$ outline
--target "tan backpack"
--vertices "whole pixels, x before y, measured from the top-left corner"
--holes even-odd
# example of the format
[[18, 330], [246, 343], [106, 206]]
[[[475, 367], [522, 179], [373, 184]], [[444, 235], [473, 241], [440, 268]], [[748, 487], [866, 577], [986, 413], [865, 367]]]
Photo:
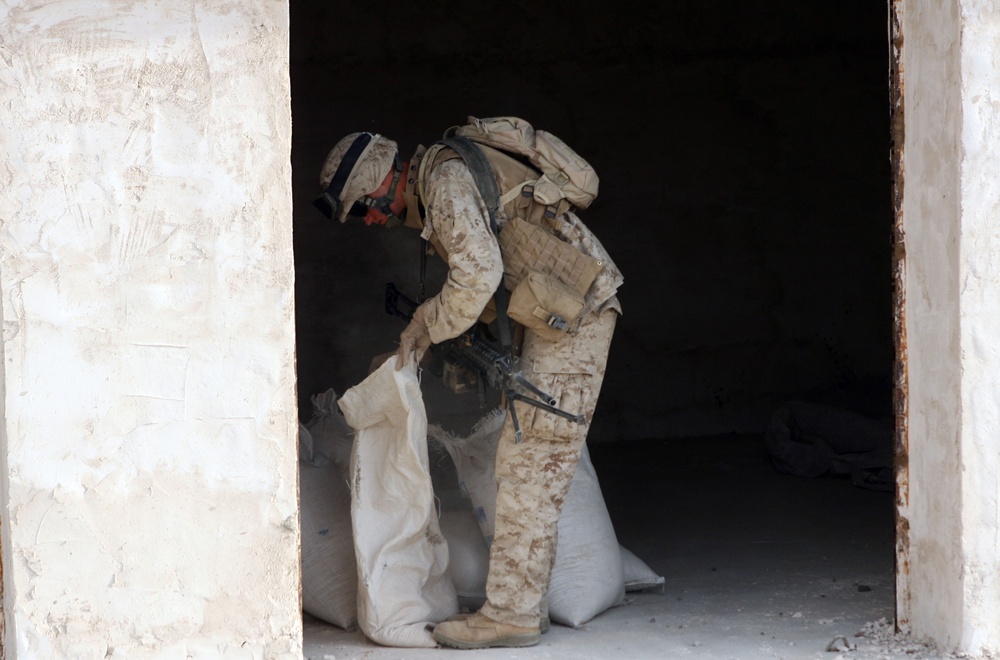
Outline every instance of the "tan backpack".
[[[562, 141], [550, 133], [535, 130], [525, 121], [515, 117], [484, 119], [469, 117], [468, 125], [450, 128], [424, 155], [419, 168], [422, 182], [424, 168], [438, 161], [440, 153], [444, 159], [459, 157], [465, 161], [488, 210], [490, 227], [498, 239], [504, 264], [504, 280], [495, 297], [497, 314], [511, 318], [551, 341], [558, 340], [574, 325], [585, 307], [585, 296], [604, 263], [554, 236], [551, 224], [571, 207], [586, 208], [597, 195], [598, 179], [592, 167]], [[500, 229], [497, 217], [502, 208], [509, 212], [506, 223]], [[511, 291], [508, 305], [505, 288]]]
[[501, 207], [530, 187], [531, 198], [547, 208], [545, 216], [554, 217], [573, 207], [583, 209], [588, 208], [598, 194], [599, 179], [592, 166], [559, 138], [550, 132], [535, 129], [525, 120], [510, 116], [481, 119], [470, 116], [466, 125], [453, 127], [445, 132], [445, 137], [460, 136], [501, 151], [523, 157], [542, 174], [538, 179], [526, 181], [515, 188], [505, 192], [501, 198]]

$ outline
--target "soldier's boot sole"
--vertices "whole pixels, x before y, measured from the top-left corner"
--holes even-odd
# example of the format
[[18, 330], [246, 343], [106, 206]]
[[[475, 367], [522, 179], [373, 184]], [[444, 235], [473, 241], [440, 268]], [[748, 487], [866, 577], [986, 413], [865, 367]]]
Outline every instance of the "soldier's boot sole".
[[450, 620], [442, 623], [435, 627], [432, 636], [439, 644], [459, 649], [480, 649], [500, 647], [527, 647], [537, 645], [540, 640], [540, 632], [539, 628], [513, 626], [494, 621], [483, 615], [477, 613], [458, 620]]

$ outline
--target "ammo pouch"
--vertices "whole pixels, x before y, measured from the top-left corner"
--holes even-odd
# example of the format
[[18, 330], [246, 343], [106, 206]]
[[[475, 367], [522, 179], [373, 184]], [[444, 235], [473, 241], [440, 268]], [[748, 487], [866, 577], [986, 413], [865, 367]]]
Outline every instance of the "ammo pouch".
[[508, 314], [512, 319], [530, 329], [543, 338], [554, 342], [565, 335], [566, 331], [579, 316], [584, 306], [584, 297], [575, 290], [567, 286], [554, 277], [537, 272], [529, 272], [513, 291], [509, 301]]
[[539, 227], [519, 218], [512, 218], [499, 233], [499, 242], [504, 263], [506, 287], [512, 291], [508, 309], [510, 318], [532, 330], [542, 338], [552, 341], [558, 340], [578, 320], [585, 305], [585, 295], [603, 266], [603, 261], [591, 257]]

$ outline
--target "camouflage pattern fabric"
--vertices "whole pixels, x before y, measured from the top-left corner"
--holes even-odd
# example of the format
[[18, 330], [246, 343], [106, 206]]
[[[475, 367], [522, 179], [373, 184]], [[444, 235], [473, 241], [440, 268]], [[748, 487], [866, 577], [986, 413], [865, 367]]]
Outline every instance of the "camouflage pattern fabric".
[[447, 161], [435, 167], [425, 187], [427, 194], [424, 200], [426, 219], [422, 236], [430, 241], [432, 232], [447, 255], [442, 255], [448, 263], [448, 274], [441, 291], [424, 303], [424, 319], [428, 327], [432, 342], [436, 343], [456, 337], [474, 324], [498, 287], [503, 274], [503, 266], [499, 245], [488, 224], [488, 213], [469, 171], [462, 161]]
[[548, 588], [551, 570], [555, 560], [556, 528], [558, 517], [582, 452], [604, 377], [608, 352], [617, 317], [617, 311], [609, 306], [602, 313], [588, 313], [574, 333], [553, 343], [539, 338], [530, 331], [526, 333], [522, 362], [524, 376], [557, 399], [557, 408], [586, 414], [587, 423], [578, 424], [526, 404], [514, 403], [523, 434], [522, 443], [515, 443], [512, 422], [508, 414], [498, 446], [495, 469], [498, 486], [495, 525], [487, 584], [487, 602], [481, 612], [492, 619], [516, 626], [537, 626], [539, 621], [541, 602]]
[[[497, 508], [484, 614], [495, 621], [518, 626], [537, 626], [555, 557], [556, 523], [584, 445], [605, 373], [607, 355], [620, 307], [615, 293], [623, 278], [596, 236], [573, 214], [568, 212], [554, 219], [554, 234], [588, 254], [604, 261], [605, 266], [587, 295], [587, 312], [576, 327], [556, 342], [548, 341], [529, 331], [525, 333], [521, 366], [525, 377], [557, 400], [557, 408], [586, 414], [587, 423], [578, 424], [526, 404], [515, 404], [523, 436], [522, 443], [515, 444], [512, 422], [508, 414], [497, 451], [496, 472], [498, 487]], [[448, 275], [441, 291], [423, 304], [424, 318], [434, 344], [455, 337], [474, 325], [503, 278], [503, 263], [498, 243], [488, 224], [488, 213], [466, 164], [460, 160], [448, 160], [435, 165], [423, 183], [426, 214], [422, 236], [438, 246], [448, 264]]]

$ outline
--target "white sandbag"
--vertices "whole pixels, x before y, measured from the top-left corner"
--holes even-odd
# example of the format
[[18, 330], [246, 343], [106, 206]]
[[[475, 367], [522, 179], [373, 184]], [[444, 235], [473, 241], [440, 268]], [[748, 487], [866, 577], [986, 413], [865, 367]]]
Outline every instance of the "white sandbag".
[[445, 448], [454, 463], [461, 493], [471, 501], [474, 514], [488, 547], [492, 542], [496, 500], [495, 459], [498, 440], [505, 417], [504, 408], [496, 408], [484, 416], [473, 428], [469, 436], [459, 437], [445, 431], [439, 425], [431, 425], [428, 429], [428, 434], [431, 439]]
[[624, 580], [620, 548], [587, 447], [583, 447], [580, 461], [570, 486], [557, 527], [558, 535], [556, 557], [548, 593], [549, 615], [552, 621], [573, 627], [580, 626], [608, 608], [621, 604], [624, 599]]
[[449, 553], [449, 563], [448, 572], [456, 591], [461, 609], [475, 612], [485, 601], [485, 592], [489, 561], [489, 549], [484, 540], [479, 525], [470, 507], [462, 510], [442, 511], [440, 518], [440, 529], [448, 543]]
[[[581, 625], [610, 607], [620, 604], [624, 598], [624, 579], [619, 545], [586, 445], [576, 472], [570, 486], [557, 527], [558, 536], [556, 554], [548, 595], [549, 615], [552, 621], [574, 627]], [[454, 460], [460, 484], [469, 497], [487, 544], [492, 541], [496, 502], [495, 455], [504, 416], [503, 410], [499, 409], [489, 414], [475, 426], [469, 438], [459, 438], [433, 425], [427, 430], [431, 438], [445, 447]]]
[[299, 459], [300, 463], [308, 463], [312, 461], [313, 455], [313, 439], [310, 432], [307, 427], [300, 422], [299, 427], [298, 439]]
[[348, 424], [338, 406], [338, 398], [335, 390], [331, 389], [323, 393], [312, 396], [313, 413], [309, 422], [305, 425], [310, 434], [310, 447], [308, 461], [317, 466], [321, 466], [329, 462], [335, 463], [345, 477], [349, 476], [351, 452], [354, 438], [354, 431]]
[[620, 553], [622, 558], [624, 586], [626, 592], [653, 590], [662, 593], [664, 588], [664, 578], [651, 569], [645, 562], [623, 546], [620, 546]]
[[307, 463], [300, 463], [300, 501], [302, 584], [302, 609], [313, 616], [348, 630], [357, 626], [357, 572], [350, 514], [351, 504], [349, 486], [334, 464], [317, 467]]
[[[462, 610], [477, 610], [485, 600], [485, 590], [489, 561], [489, 550], [482, 537], [479, 526], [471, 509], [464, 510], [442, 511], [440, 518], [440, 528], [448, 543], [449, 549], [449, 574], [456, 589]], [[620, 544], [619, 549], [622, 561], [624, 590], [628, 592], [648, 591], [663, 592], [665, 582], [664, 577], [656, 573], [642, 559]]]
[[338, 405], [349, 425], [357, 431], [351, 457], [352, 520], [358, 572], [358, 625], [370, 640], [389, 646], [436, 647], [426, 624], [439, 622], [458, 612], [457, 596], [447, 573], [448, 546], [439, 529], [428, 467], [426, 414], [417, 377], [415, 360], [397, 372], [395, 355], [361, 383], [345, 392]]
[[299, 453], [302, 609], [307, 613], [345, 629], [356, 627], [357, 573], [350, 516], [350, 492], [347, 482], [337, 467], [316, 451], [314, 438], [308, 428], [299, 423]]

